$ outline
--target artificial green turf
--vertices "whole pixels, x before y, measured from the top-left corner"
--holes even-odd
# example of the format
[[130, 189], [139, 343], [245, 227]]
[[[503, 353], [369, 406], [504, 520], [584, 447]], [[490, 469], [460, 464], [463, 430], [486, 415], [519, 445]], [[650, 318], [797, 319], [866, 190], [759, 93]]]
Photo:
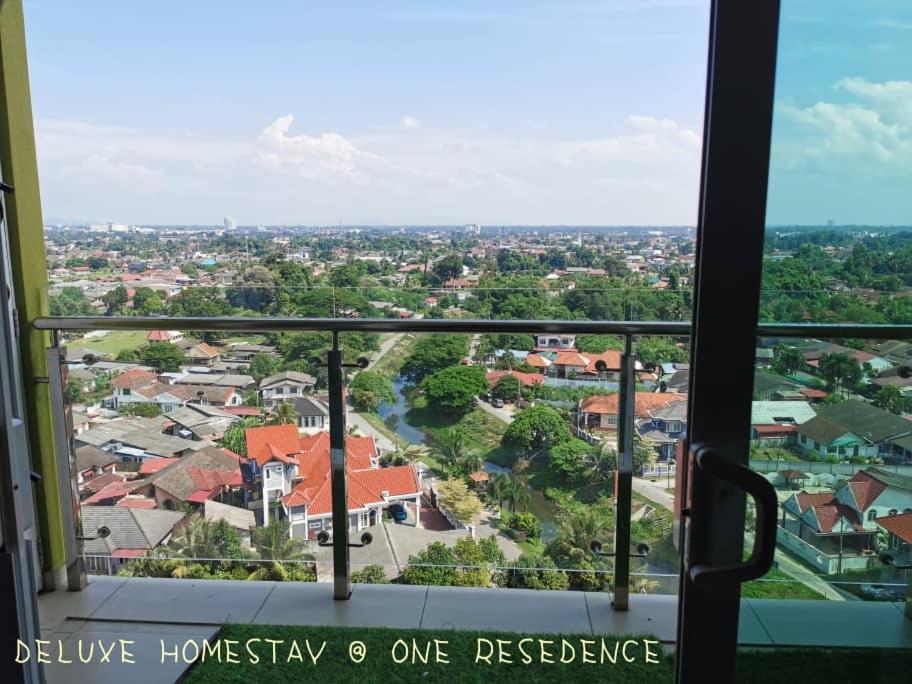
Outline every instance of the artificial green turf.
[[[639, 645], [628, 647], [628, 654], [636, 662], [625, 662], [619, 651], [616, 664], [582, 664], [580, 639], [596, 640], [596, 644], [587, 647], [592, 657], [599, 662], [601, 645], [598, 637], [574, 635], [532, 635], [488, 632], [311, 627], [227, 625], [217, 638], [237, 640], [241, 643], [233, 648], [239, 653], [240, 665], [214, 661], [200, 662], [189, 672], [185, 681], [196, 684], [222, 684], [266, 681], [271, 683], [312, 681], [353, 684], [411, 682], [579, 682], [593, 679], [630, 683], [649, 683], [671, 681], [672, 663], [662, 655], [661, 645], [654, 642], [649, 646], [659, 662], [647, 664], [643, 642], [648, 636], [605, 636], [605, 643], [613, 655], [615, 643], [636, 639]], [[496, 639], [509, 640], [512, 664], [497, 664], [497, 651], [491, 658], [493, 664], [475, 663], [477, 639], [489, 639], [497, 648]], [[413, 638], [423, 653], [428, 643], [432, 644], [427, 664], [408, 661], [398, 664], [393, 660], [392, 649], [398, 639], [403, 639], [411, 649]], [[272, 664], [271, 646], [264, 642], [251, 645], [262, 660], [254, 665], [245, 650], [245, 642], [252, 638], [285, 640], [285, 644], [277, 647], [278, 663]], [[576, 649], [575, 662], [561, 664], [561, 638], [566, 638]], [[349, 653], [349, 643], [362, 641], [367, 651], [362, 663], [353, 663]], [[433, 643], [435, 639], [449, 642], [442, 648], [449, 663], [434, 663]], [[305, 662], [286, 662], [291, 640], [297, 640]], [[554, 664], [542, 663], [538, 639], [553, 640], [554, 644], [546, 645]], [[304, 639], [309, 639], [314, 653], [318, 652], [322, 641], [326, 646], [316, 665], [311, 663]], [[524, 638], [535, 639], [533, 643], [526, 642], [524, 647], [532, 662], [524, 665], [517, 643]]]
[[[401, 629], [226, 625], [217, 638], [240, 642], [233, 647], [241, 664], [231, 664], [214, 660], [197, 663], [183, 680], [192, 684], [275, 683], [312, 681], [356, 684], [408, 682], [572, 682], [609, 681], [627, 684], [672, 682], [673, 674], [673, 655], [660, 656], [657, 664], [645, 664], [643, 646], [628, 651], [637, 661], [597, 664], [581, 663], [579, 639], [592, 637], [461, 631]], [[912, 662], [912, 652], [894, 650], [785, 648], [781, 649], [741, 649], [738, 656], [736, 681], [749, 684], [770, 683], [835, 682], [850, 684], [894, 684], [908, 680]], [[510, 640], [513, 664], [475, 663], [477, 639]], [[391, 648], [401, 638], [411, 647], [413, 638], [422, 648], [431, 643], [429, 663], [393, 663]], [[284, 640], [277, 648], [277, 664], [271, 664], [271, 645], [263, 641], [250, 645], [262, 660], [254, 665], [244, 647], [248, 639]], [[577, 649], [574, 663], [560, 664], [560, 638], [567, 638]], [[545, 646], [555, 652], [553, 664], [540, 662], [537, 639], [553, 640], [556, 644]], [[434, 664], [433, 639], [446, 640], [447, 664]], [[367, 651], [362, 663], [352, 662], [348, 645], [356, 641], [362, 641]], [[523, 665], [517, 642], [525, 637], [537, 640], [525, 647], [534, 662]], [[297, 640], [304, 662], [287, 661], [291, 640]], [[608, 636], [605, 643], [613, 650], [613, 643], [632, 639], [641, 641], [649, 636]], [[327, 642], [316, 666], [312, 664], [304, 641], [309, 638], [314, 654]], [[597, 642], [592, 651], [598, 662], [600, 646]]]

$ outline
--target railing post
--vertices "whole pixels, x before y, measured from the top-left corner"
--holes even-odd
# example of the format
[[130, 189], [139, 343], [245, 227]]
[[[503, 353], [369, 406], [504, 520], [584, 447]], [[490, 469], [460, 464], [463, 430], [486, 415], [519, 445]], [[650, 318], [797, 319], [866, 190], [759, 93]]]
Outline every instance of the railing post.
[[328, 353], [328, 376], [330, 427], [332, 510], [333, 530], [333, 556], [334, 600], [348, 600], [351, 593], [347, 482], [346, 475], [346, 453], [345, 449], [346, 431], [344, 397], [342, 355], [338, 342], [338, 332], [332, 331], [332, 348]]
[[78, 538], [83, 535], [80, 512], [80, 501], [77, 486], [77, 468], [75, 462], [75, 447], [73, 439], [72, 410], [66, 391], [68, 384], [68, 368], [65, 356], [65, 348], [56, 345], [47, 349], [48, 386], [50, 399], [56, 457], [56, 470], [63, 528], [64, 556], [67, 579], [67, 590], [80, 592], [87, 584], [87, 576]]
[[615, 500], [616, 504], [614, 549], [615, 555], [613, 606], [616, 611], [627, 611], [629, 606], [630, 541], [631, 535], [632, 476], [635, 391], [635, 362], [632, 350], [631, 334], [626, 334], [624, 350], [621, 359], [618, 418], [618, 459], [615, 481]]

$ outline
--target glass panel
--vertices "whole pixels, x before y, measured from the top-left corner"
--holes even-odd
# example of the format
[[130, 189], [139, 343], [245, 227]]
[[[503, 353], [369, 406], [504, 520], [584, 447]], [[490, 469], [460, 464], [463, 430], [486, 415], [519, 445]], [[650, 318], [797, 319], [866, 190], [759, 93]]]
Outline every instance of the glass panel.
[[[763, 579], [743, 585], [740, 642], [750, 645], [784, 644], [819, 647], [909, 647], [909, 576], [912, 511], [912, 471], [910, 404], [907, 394], [905, 339], [870, 339], [858, 334], [841, 339], [791, 337], [758, 339], [751, 425], [751, 467], [768, 478], [778, 494], [776, 562]], [[910, 323], [907, 292], [912, 282], [905, 258], [912, 250], [912, 216], [906, 197], [910, 171], [904, 155], [910, 142], [908, 120], [910, 50], [902, 28], [912, 26], [909, 7], [898, 3], [862, 2], [815, 3], [783, 1], [769, 188], [761, 321], [832, 323]], [[744, 547], [752, 545], [755, 514], [749, 503]], [[769, 599], [802, 599], [802, 605]]]

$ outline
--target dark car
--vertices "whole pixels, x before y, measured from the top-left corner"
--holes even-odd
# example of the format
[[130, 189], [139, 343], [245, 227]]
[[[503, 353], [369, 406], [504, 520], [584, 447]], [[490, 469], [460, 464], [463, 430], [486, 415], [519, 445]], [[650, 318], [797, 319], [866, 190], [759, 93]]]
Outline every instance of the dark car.
[[408, 516], [406, 510], [402, 505], [398, 504], [392, 504], [386, 509], [391, 518], [396, 522], [402, 522], [406, 520]]
[[491, 403], [493, 407], [498, 408], [503, 408], [504, 406], [504, 402], [503, 400], [499, 398], [495, 398]]

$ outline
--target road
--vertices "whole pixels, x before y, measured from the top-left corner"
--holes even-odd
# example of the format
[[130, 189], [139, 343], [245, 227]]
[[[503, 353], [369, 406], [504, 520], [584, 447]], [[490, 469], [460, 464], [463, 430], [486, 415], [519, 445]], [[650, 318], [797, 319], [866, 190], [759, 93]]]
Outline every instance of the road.
[[397, 333], [381, 343], [380, 348], [378, 351], [372, 353], [369, 359], [368, 369], [372, 367], [396, 345], [401, 340], [405, 333]]
[[512, 422], [514, 416], [512, 410], [506, 406], [503, 408], [495, 408], [489, 403], [478, 398], [477, 404], [482, 410], [494, 416], [504, 422], [508, 424]]
[[[812, 573], [805, 567], [777, 548], [775, 555], [776, 567], [784, 573], [826, 597], [828, 600], [845, 601], [846, 597], [820, 577]], [[666, 480], [660, 477], [656, 482], [640, 478], [633, 478], [633, 490], [642, 496], [663, 507], [670, 510], [674, 510], [674, 499], [673, 495], [665, 491]], [[753, 545], [753, 535], [745, 531], [745, 545]]]

